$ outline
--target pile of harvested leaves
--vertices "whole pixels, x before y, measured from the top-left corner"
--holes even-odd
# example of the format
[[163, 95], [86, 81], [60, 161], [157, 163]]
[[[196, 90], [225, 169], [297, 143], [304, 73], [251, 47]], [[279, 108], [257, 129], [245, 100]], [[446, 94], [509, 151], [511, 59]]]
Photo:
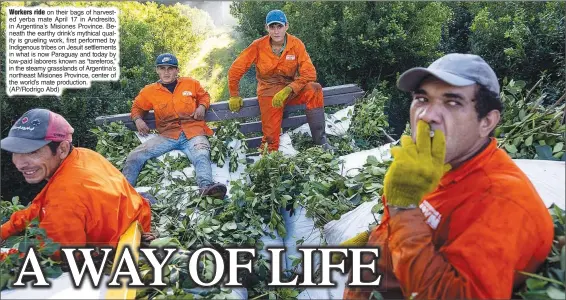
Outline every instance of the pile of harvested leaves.
[[[313, 147], [305, 150], [294, 157], [288, 157], [279, 152], [265, 154], [255, 163], [247, 165], [245, 173], [246, 177], [230, 182], [230, 198], [226, 201], [209, 198], [201, 198], [185, 185], [173, 184], [166, 188], [167, 192], [158, 196], [159, 204], [152, 206], [153, 214], [160, 217], [154, 219], [154, 226], [162, 237], [154, 242], [151, 246], [175, 245], [189, 252], [204, 246], [210, 246], [220, 249], [224, 247], [254, 247], [260, 252], [264, 247], [262, 237], [271, 235], [275, 232], [283, 237], [287, 234], [280, 209], [295, 209], [301, 206], [306, 207], [307, 215], [315, 221], [315, 227], [320, 228], [330, 221], [336, 219], [365, 201], [369, 201], [380, 195], [383, 177], [387, 164], [378, 162], [374, 157], [370, 157], [365, 165], [355, 177], [345, 177], [340, 175], [340, 161], [334, 156], [318, 147]], [[261, 257], [255, 261], [253, 275], [243, 277], [250, 298], [261, 296], [272, 298], [292, 298], [298, 296], [299, 290], [288, 288], [267, 288], [270, 263]], [[176, 265], [170, 266], [172, 277], [170, 286], [163, 290], [151, 289], [144, 290], [143, 294], [151, 297], [166, 294], [179, 296], [192, 291], [196, 286], [188, 282], [181, 283], [182, 278], [187, 278], [186, 271]], [[217, 293], [226, 293], [230, 291], [217, 288], [200, 292], [203, 297], [222, 297]], [[213, 270], [213, 262], [208, 260], [209, 268], [202, 272], [206, 273]]]
[[524, 299], [566, 299], [566, 275], [566, 253], [565, 238], [566, 212], [554, 204], [550, 209], [551, 214], [553, 218], [555, 234], [551, 251], [540, 271], [536, 274], [527, 273], [521, 272], [529, 277], [526, 281], [526, 286], [517, 294]]
[[[504, 105], [504, 112], [502, 118], [501, 125], [496, 128], [495, 135], [498, 139], [498, 145], [507, 152], [512, 158], [523, 159], [566, 160], [564, 145], [566, 133], [566, 126], [563, 122], [566, 105], [566, 94], [554, 101], [548, 99], [548, 95], [537, 88], [545, 78], [541, 78], [530, 90], [526, 91], [524, 81], [504, 81], [501, 98]], [[548, 105], [542, 105], [546, 102], [552, 102]]]

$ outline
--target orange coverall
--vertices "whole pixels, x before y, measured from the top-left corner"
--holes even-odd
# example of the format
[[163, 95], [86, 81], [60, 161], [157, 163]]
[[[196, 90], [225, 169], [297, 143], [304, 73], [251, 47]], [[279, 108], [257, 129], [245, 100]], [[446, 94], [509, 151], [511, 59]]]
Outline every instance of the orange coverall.
[[279, 147], [279, 138], [281, 131], [281, 125], [284, 107], [276, 108], [272, 106], [272, 99], [275, 94], [288, 85], [293, 91], [284, 105], [294, 105], [305, 104], [307, 109], [322, 108], [324, 104], [321, 84], [316, 83], [316, 70], [310, 58], [302, 41], [293, 35], [286, 33], [287, 44], [280, 58], [272, 52], [269, 35], [253, 41], [238, 57], [233, 63], [228, 73], [229, 81], [229, 92], [232, 97], [239, 96], [239, 83], [243, 75], [248, 71], [252, 64], [256, 64], [257, 95], [260, 108], [263, 134], [262, 145], [268, 143], [268, 151], [276, 151]]
[[197, 80], [187, 77], [180, 77], [173, 94], [169, 90], [159, 83], [155, 83], [147, 85], [143, 88], [135, 99], [131, 111], [131, 118], [134, 119], [143, 117], [147, 111], [154, 109], [156, 128], [159, 133], [167, 138], [178, 139], [182, 130], [188, 139], [201, 135], [206, 135], [210, 136], [214, 133], [206, 124], [205, 120], [195, 120], [191, 116], [199, 105], [204, 105], [207, 110], [210, 105], [210, 97]]
[[148, 202], [138, 194], [121, 173], [101, 155], [89, 149], [81, 148], [74, 148], [70, 155], [66, 158], [55, 172], [46, 185], [26, 209], [15, 212], [8, 221], [1, 226], [1, 238], [5, 239], [24, 230], [29, 222], [39, 216], [39, 226], [45, 230], [48, 237], [61, 246], [116, 246], [120, 237], [135, 220], [139, 221], [144, 231], [149, 233], [151, 224], [151, 212]]
[[[488, 147], [478, 155], [443, 177], [437, 190], [425, 197], [417, 209], [400, 211], [391, 218], [386, 208], [381, 224], [370, 234], [368, 245], [380, 248], [377, 273], [382, 275], [380, 286], [375, 288], [386, 298], [409, 297], [416, 292], [416, 299], [454, 299], [458, 298], [509, 299], [514, 289], [526, 279], [517, 271], [534, 272], [544, 262], [551, 248], [554, 232], [554, 225], [547, 208], [528, 178], [503, 150], [497, 148], [493, 138]], [[373, 288], [345, 288], [344, 299], [368, 299]], [[377, 275], [371, 275], [371, 271], [367, 270], [366, 277], [375, 280]]]

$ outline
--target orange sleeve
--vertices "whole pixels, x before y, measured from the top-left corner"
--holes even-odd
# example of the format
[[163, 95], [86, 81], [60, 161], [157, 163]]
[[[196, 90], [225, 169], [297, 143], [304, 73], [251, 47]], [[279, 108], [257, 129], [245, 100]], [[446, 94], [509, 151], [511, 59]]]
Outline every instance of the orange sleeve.
[[299, 46], [298, 49], [298, 61], [299, 65], [298, 72], [299, 74], [295, 78], [293, 82], [289, 84], [295, 94], [297, 94], [307, 83], [316, 81], [316, 70], [313, 64], [304, 44], [300, 41], [298, 41]]
[[131, 119], [134, 120], [137, 118], [143, 118], [147, 112], [148, 111], [154, 108], [152, 104], [149, 100], [146, 95], [146, 92], [142, 89], [138, 95], [135, 99], [132, 106], [131, 113]]
[[206, 109], [208, 109], [210, 105], [210, 96], [208, 92], [204, 89], [200, 83], [201, 82], [196, 81], [196, 92], [197, 108], [199, 104], [200, 105], [204, 105]]
[[5, 240], [11, 236], [19, 233], [24, 230], [31, 221], [39, 216], [40, 205], [32, 202], [30, 206], [24, 209], [14, 212], [8, 221], [2, 225], [0, 231], [2, 240]]
[[239, 96], [239, 84], [242, 77], [249, 69], [254, 62], [255, 64], [258, 54], [258, 48], [255, 42], [249, 46], [245, 49], [241, 53], [232, 64], [228, 72], [229, 92], [231, 97]]
[[416, 299], [488, 298], [492, 299], [511, 298], [515, 273], [522, 257], [531, 257], [535, 252], [536, 247], [542, 246], [537, 242], [536, 226], [533, 220], [525, 210], [508, 199], [498, 199], [490, 198], [485, 205], [490, 205], [466, 230], [451, 243], [436, 250], [432, 240], [432, 230], [425, 221], [425, 217], [419, 209], [400, 211], [391, 217], [389, 224], [390, 235], [388, 245], [392, 259], [394, 273], [398, 280], [406, 297], [416, 293]]
[[86, 245], [87, 211], [86, 207], [81, 203], [79, 195], [67, 192], [65, 193], [57, 193], [57, 203], [48, 205], [43, 219], [39, 224], [41, 228], [45, 229], [47, 236], [62, 247], [65, 246], [82, 246]]

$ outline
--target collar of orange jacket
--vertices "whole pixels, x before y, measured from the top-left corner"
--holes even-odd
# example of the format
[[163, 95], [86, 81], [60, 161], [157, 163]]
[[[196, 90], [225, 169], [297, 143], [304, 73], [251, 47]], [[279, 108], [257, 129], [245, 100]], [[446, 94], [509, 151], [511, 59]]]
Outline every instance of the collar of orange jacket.
[[469, 174], [478, 169], [482, 167], [489, 161], [488, 159], [497, 149], [497, 140], [492, 137], [487, 147], [470, 159], [462, 164], [457, 168], [448, 172], [444, 176], [441, 180], [440, 185], [442, 186], [446, 186], [457, 182], [464, 178]]

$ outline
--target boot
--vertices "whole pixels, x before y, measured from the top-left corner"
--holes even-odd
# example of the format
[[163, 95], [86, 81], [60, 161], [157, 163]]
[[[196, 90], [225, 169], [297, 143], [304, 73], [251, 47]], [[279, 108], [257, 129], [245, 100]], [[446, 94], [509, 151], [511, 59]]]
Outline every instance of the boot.
[[314, 109], [306, 110], [307, 121], [309, 125], [312, 137], [314, 144], [322, 146], [324, 150], [328, 150], [332, 151], [333, 147], [328, 144], [325, 132], [325, 117], [324, 108], [316, 108]]
[[200, 188], [199, 190], [202, 197], [207, 196], [223, 200], [227, 192], [227, 187], [223, 184], [219, 183], [215, 183], [209, 185], [205, 187]]

